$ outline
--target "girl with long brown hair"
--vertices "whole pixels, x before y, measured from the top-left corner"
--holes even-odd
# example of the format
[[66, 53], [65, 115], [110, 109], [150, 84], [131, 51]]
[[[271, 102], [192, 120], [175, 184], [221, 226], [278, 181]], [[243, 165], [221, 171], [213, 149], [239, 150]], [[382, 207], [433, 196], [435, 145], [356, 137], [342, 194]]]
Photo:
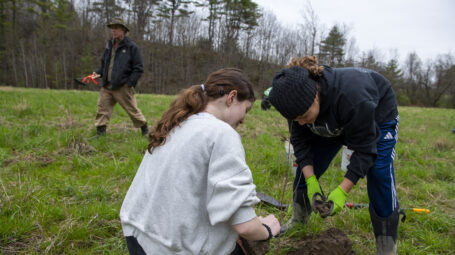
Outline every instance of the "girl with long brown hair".
[[244, 151], [239, 135], [234, 129], [243, 122], [246, 114], [251, 108], [255, 100], [253, 89], [246, 75], [240, 69], [226, 68], [211, 73], [204, 84], [192, 86], [180, 93], [150, 133], [148, 149], [124, 200], [120, 214], [123, 230], [130, 254], [242, 254], [241, 247], [235, 244], [238, 236], [251, 240], [266, 240], [279, 233], [280, 225], [275, 216], [257, 217], [252, 206], [260, 201], [257, 197], [250, 170], [245, 161]]

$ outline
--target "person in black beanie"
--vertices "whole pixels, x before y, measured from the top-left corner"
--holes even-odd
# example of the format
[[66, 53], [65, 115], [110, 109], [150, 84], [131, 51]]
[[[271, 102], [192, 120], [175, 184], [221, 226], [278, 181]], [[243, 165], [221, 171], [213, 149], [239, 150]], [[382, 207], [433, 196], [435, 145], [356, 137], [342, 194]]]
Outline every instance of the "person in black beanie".
[[397, 232], [400, 212], [396, 192], [393, 162], [395, 154], [395, 146], [398, 136], [398, 125], [399, 119], [396, 96], [389, 82], [381, 75], [375, 71], [362, 68], [334, 68], [318, 65], [315, 57], [293, 58], [289, 65], [275, 75], [268, 100], [288, 121], [291, 135], [290, 140], [293, 146], [298, 166], [294, 182], [293, 215], [287, 224], [283, 225], [282, 232], [293, 226], [298, 222], [306, 222], [312, 210], [311, 205], [313, 197], [318, 193], [324, 195], [318, 182], [319, 177], [325, 172], [332, 160], [343, 145], [354, 151], [352, 155], [343, 181], [328, 195], [327, 200], [333, 204], [332, 216], [342, 210], [349, 192], [359, 179], [367, 176], [367, 188], [370, 201], [369, 211], [376, 239], [377, 254], [396, 254]]

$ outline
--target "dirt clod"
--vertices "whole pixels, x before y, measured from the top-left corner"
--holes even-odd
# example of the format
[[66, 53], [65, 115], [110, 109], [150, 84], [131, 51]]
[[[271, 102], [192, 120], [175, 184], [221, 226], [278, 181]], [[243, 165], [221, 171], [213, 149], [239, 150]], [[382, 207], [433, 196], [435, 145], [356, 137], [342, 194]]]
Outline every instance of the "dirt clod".
[[314, 209], [315, 213], [319, 213], [322, 218], [324, 218], [330, 215], [331, 211], [332, 205], [330, 202], [326, 201], [316, 200], [313, 205], [313, 211]]
[[353, 243], [346, 235], [342, 230], [335, 228], [331, 228], [318, 235], [314, 236], [304, 236], [301, 241], [300, 241], [293, 246], [298, 249], [287, 253], [293, 255], [308, 255], [312, 254], [325, 255], [347, 255], [356, 254], [352, 249]]

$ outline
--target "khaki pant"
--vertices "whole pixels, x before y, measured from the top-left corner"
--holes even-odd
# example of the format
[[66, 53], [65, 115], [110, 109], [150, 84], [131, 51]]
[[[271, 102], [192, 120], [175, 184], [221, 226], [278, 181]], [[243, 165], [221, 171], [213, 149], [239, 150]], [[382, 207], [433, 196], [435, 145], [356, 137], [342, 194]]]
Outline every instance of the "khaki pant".
[[109, 90], [102, 87], [100, 91], [97, 106], [97, 113], [95, 122], [95, 126], [102, 126], [107, 125], [109, 121], [113, 111], [114, 106], [118, 102], [122, 107], [126, 111], [133, 122], [134, 126], [138, 128], [146, 124], [146, 119], [138, 108], [137, 105], [134, 88], [125, 85], [120, 88], [116, 90]]

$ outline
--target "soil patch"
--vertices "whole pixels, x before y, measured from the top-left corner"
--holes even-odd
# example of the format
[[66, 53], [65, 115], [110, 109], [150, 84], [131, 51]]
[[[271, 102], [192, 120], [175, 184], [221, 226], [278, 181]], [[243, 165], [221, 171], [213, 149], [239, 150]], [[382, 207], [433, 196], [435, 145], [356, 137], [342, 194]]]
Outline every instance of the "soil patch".
[[289, 252], [286, 254], [299, 255], [308, 255], [312, 254], [325, 255], [343, 255], [347, 254], [351, 255], [356, 253], [352, 250], [353, 243], [346, 235], [342, 230], [335, 228], [331, 228], [318, 235], [314, 236], [305, 236], [298, 242], [293, 245], [297, 250]]
[[[293, 242], [292, 247], [295, 249], [286, 253], [292, 255], [351, 255], [356, 253], [352, 250], [353, 243], [342, 230], [335, 228], [331, 228], [318, 235], [310, 235], [304, 236], [300, 241]], [[270, 245], [269, 241], [249, 241], [241, 238], [245, 251], [250, 255], [265, 255], [270, 249]]]
[[270, 242], [268, 241], [250, 241], [243, 238], [241, 238], [242, 243], [244, 248], [248, 255], [263, 255], [267, 253], [270, 249]]

